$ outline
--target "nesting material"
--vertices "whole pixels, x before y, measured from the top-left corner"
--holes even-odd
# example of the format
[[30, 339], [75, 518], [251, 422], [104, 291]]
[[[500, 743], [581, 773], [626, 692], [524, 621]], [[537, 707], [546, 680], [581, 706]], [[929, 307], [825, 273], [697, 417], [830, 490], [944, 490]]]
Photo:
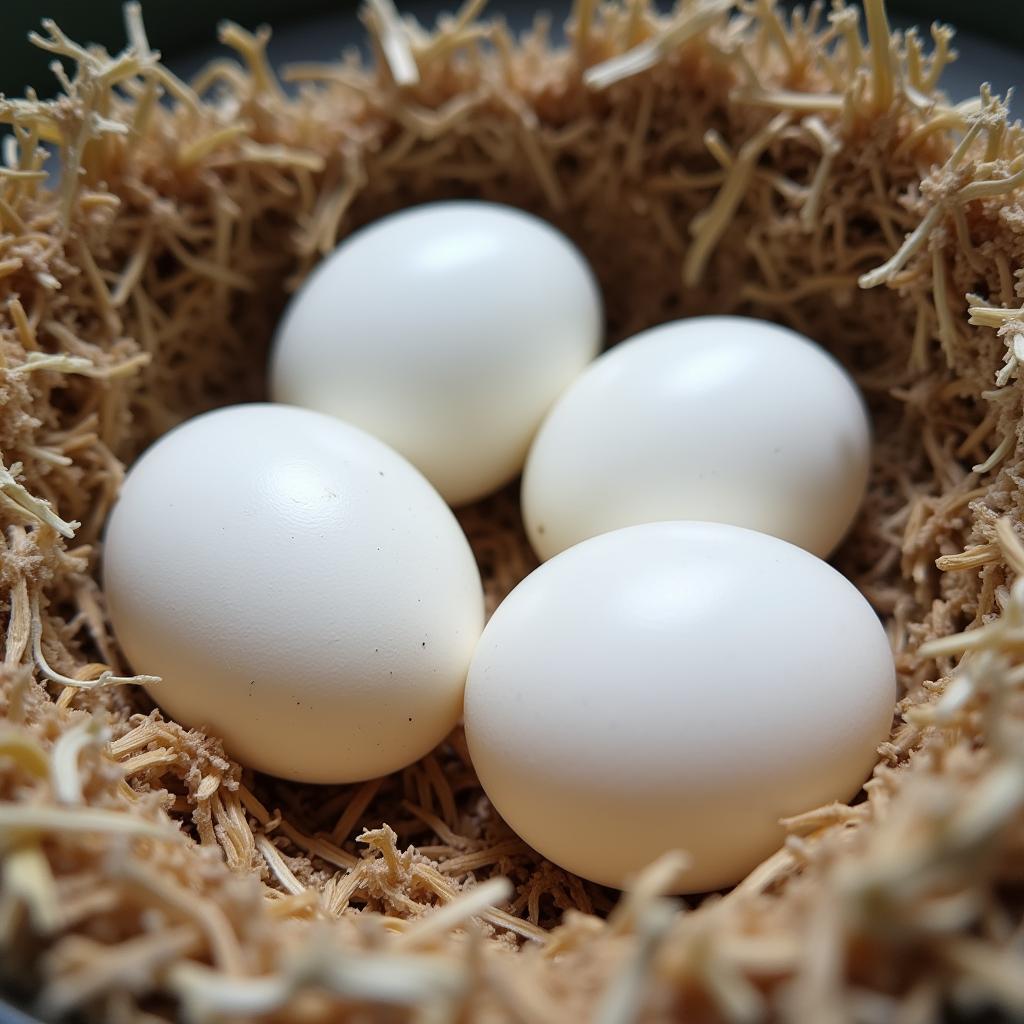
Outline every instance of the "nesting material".
[[[223, 27], [228, 54], [185, 84], [162, 67], [131, 4], [123, 53], [81, 48], [47, 22], [34, 42], [54, 54], [62, 97], [0, 101], [0, 118], [15, 129], [0, 172], [0, 568], [5, 634], [0, 709], [0, 983], [50, 1016], [78, 1010], [99, 1020], [340, 1020], [343, 1008], [374, 1009], [376, 1019], [618, 1021], [691, 1014], [702, 1019], [933, 1020], [943, 1004], [1024, 1010], [1019, 903], [1024, 832], [1024, 548], [1020, 540], [1024, 337], [1024, 134], [990, 92], [954, 106], [938, 91], [952, 33], [890, 34], [881, 0], [866, 0], [867, 43], [842, 0], [784, 21], [768, 0], [689, 0], [663, 18], [641, 1], [606, 7], [579, 0], [564, 49], [552, 48], [543, 22], [518, 41], [475, 0], [428, 32], [377, 0], [364, 13], [377, 60], [291, 67], [298, 94], [287, 94], [265, 60], [266, 35]], [[620, 900], [543, 862], [494, 818], [472, 774], [461, 734], [397, 777], [324, 792], [242, 774], [214, 740], [161, 719], [132, 681], [110, 634], [97, 581], [97, 542], [128, 459], [185, 415], [261, 393], [265, 347], [288, 292], [345, 233], [397, 207], [458, 194], [515, 204], [548, 218], [577, 242], [599, 274], [614, 338], [685, 313], [745, 313], [779, 320], [824, 343], [853, 373], [870, 402], [877, 436], [868, 502], [838, 562], [886, 618], [904, 693], [865, 800], [792, 819], [786, 846], [729, 894], [680, 908], [663, 898], [686, 860], [667, 855]], [[493, 605], [533, 564], [508, 493], [464, 512]], [[44, 149], [59, 149], [64, 173], [54, 190], [44, 187]]]

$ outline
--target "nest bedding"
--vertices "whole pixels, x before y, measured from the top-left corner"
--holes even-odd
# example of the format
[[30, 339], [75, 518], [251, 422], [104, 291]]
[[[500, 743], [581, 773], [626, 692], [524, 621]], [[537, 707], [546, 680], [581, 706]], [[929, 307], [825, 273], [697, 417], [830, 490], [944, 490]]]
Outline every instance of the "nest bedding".
[[[856, 10], [839, 2], [784, 16], [767, 1], [689, 0], [665, 16], [643, 4], [576, 4], [564, 49], [551, 45], [543, 19], [520, 39], [471, 2], [427, 31], [379, 0], [363, 13], [375, 59], [290, 67], [288, 95], [265, 60], [266, 35], [225, 24], [220, 38], [234, 53], [184, 83], [160, 64], [135, 5], [126, 7], [127, 48], [118, 55], [80, 46], [47, 22], [35, 42], [55, 55], [63, 96], [0, 101], [14, 135], [0, 172], [0, 495], [4, 660], [0, 686], [0, 980], [48, 1017], [79, 1011], [96, 1019], [451, 1020], [933, 1020], [944, 1006], [1024, 1009], [1019, 933], [1024, 829], [1021, 477], [1024, 135], [990, 91], [955, 106], [939, 90], [953, 34], [891, 33], [881, 0], [865, 3], [866, 43]], [[511, 834], [485, 802], [458, 731], [426, 759], [388, 779], [323, 791], [244, 773], [212, 738], [164, 719], [134, 683], [110, 633], [97, 576], [102, 528], [127, 463], [151, 440], [196, 411], [262, 395], [266, 345], [287, 295], [344, 234], [395, 208], [452, 195], [493, 199], [540, 213], [576, 240], [600, 277], [612, 339], [679, 315], [734, 311], [782, 321], [825, 344], [855, 376], [871, 407], [876, 439], [868, 501], [836, 561], [885, 618], [904, 696], [864, 799], [789, 820], [785, 846], [732, 891], [683, 904], [664, 898], [682, 865], [670, 855], [652, 866], [622, 899], [547, 864]], [[509, 491], [462, 512], [493, 607], [534, 565]], [[46, 186], [45, 149], [60, 150], [61, 181]]]

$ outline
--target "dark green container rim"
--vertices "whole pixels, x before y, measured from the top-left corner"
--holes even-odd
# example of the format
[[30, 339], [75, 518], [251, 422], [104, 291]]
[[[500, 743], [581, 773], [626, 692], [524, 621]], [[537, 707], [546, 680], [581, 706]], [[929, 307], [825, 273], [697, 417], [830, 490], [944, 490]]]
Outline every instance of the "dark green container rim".
[[[78, 41], [99, 43], [114, 51], [124, 44], [121, 0], [0, 0], [2, 31], [0, 35], [0, 91], [9, 96], [23, 96], [26, 86], [34, 86], [43, 96], [54, 92], [54, 80], [47, 67], [50, 57], [30, 45], [26, 37], [30, 30], [37, 29], [44, 16], [53, 18], [70, 37]], [[195, 48], [205, 48], [215, 41], [218, 21], [232, 19], [251, 29], [263, 23], [280, 26], [316, 15], [355, 13], [356, 0], [158, 0], [145, 0], [144, 13], [151, 44], [169, 58]], [[938, 19], [1003, 45], [1024, 51], [1024, 20], [1021, 16], [1021, 0], [888, 0], [892, 17], [917, 22], [924, 28]], [[534, 0], [536, 8], [568, 9], [569, 0]], [[504, 6], [525, 7], [524, 0], [505, 5], [499, 0], [492, 0], [492, 7], [499, 10]], [[448, 0], [447, 6], [457, 7], [460, 0]]]

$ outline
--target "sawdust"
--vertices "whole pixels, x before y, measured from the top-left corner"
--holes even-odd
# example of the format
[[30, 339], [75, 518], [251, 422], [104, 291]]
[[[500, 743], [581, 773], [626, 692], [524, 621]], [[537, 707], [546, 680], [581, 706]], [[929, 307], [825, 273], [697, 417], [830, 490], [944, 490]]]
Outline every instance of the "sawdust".
[[[429, 32], [377, 0], [364, 13], [377, 61], [291, 68], [299, 93], [287, 96], [265, 59], [266, 36], [225, 25], [220, 38], [235, 52], [185, 84], [161, 66], [131, 5], [124, 53], [80, 48], [47, 22], [35, 43], [52, 52], [64, 94], [54, 101], [0, 100], [0, 118], [15, 131], [0, 171], [0, 606], [6, 620], [0, 705], [0, 983], [49, 1017], [77, 1011], [97, 1020], [582, 1020], [933, 1020], [943, 1007], [989, 1005], [1024, 1014], [1021, 895], [1024, 842], [1024, 612], [1021, 433], [1024, 349], [1024, 137], [997, 96], [952, 106], [936, 88], [952, 53], [950, 32], [891, 34], [880, 0], [866, 0], [867, 44], [854, 9], [838, 2], [784, 19], [767, 0], [688, 0], [666, 17], [637, 0], [610, 7], [578, 0], [564, 50], [551, 47], [543, 21], [519, 40], [472, 1]], [[494, 816], [476, 782], [459, 731], [425, 760], [386, 780], [326, 790], [249, 776], [211, 738], [163, 720], [131, 682], [110, 631], [96, 577], [101, 529], [128, 461], [156, 436], [196, 411], [261, 395], [266, 342], [288, 293], [343, 234], [399, 206], [458, 194], [514, 203], [548, 218], [578, 242], [600, 276], [613, 339], [678, 315], [736, 311], [780, 320], [821, 341], [854, 373], [870, 404], [877, 435], [869, 499], [837, 562], [885, 616], [903, 690], [893, 731], [861, 803], [823, 808], [789, 821], [786, 845], [731, 893], [681, 905], [662, 897], [684, 864], [668, 855], [623, 899], [545, 864]], [[493, 606], [533, 565], [511, 492], [464, 512]], [[63, 176], [44, 188], [44, 148], [59, 149]]]

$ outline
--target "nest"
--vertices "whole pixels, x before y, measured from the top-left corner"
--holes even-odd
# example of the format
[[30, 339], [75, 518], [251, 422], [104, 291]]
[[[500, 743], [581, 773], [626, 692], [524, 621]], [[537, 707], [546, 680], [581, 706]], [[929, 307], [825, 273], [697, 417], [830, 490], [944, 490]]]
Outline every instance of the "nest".
[[[687, 0], [665, 17], [640, 0], [609, 6], [578, 0], [563, 47], [552, 46], [544, 20], [518, 40], [474, 0], [429, 31], [375, 0], [364, 13], [375, 60], [289, 67], [287, 92], [265, 59], [266, 36], [225, 24], [220, 39], [235, 52], [184, 83], [158, 63], [135, 5], [126, 8], [127, 47], [119, 55], [77, 45], [48, 22], [34, 43], [53, 53], [62, 96], [0, 101], [0, 119], [13, 127], [0, 169], [0, 590], [4, 628], [0, 697], [0, 985], [49, 1018], [72, 1013], [104, 1021], [575, 1021], [695, 1020], [932, 1021], [947, 1007], [1024, 1011], [1021, 893], [1024, 835], [1024, 591], [1020, 530], [1024, 460], [1024, 133], [990, 91], [954, 106], [938, 91], [952, 32], [891, 34], [881, 0], [866, 0], [866, 45], [856, 11], [840, 0], [783, 18], [769, 0]], [[476, 781], [459, 731], [424, 760], [385, 780], [328, 789], [286, 784], [241, 771], [213, 738], [163, 719], [129, 675], [111, 633], [97, 576], [100, 532], [128, 462], [154, 437], [201, 409], [261, 396], [267, 342], [289, 291], [345, 233], [400, 206], [455, 195], [515, 204], [549, 219], [578, 243], [601, 279], [612, 339], [683, 314], [744, 313], [781, 321], [820, 341], [843, 361], [867, 396], [877, 432], [868, 500], [837, 562], [885, 618], [903, 695], [864, 798], [787, 820], [785, 846], [732, 891], [682, 903], [667, 899], [681, 865], [671, 854], [649, 868], [625, 897], [579, 881], [531, 852], [492, 812]], [[534, 566], [509, 492], [464, 512], [492, 606]], [[44, 160], [59, 150], [61, 180], [47, 188]]]

